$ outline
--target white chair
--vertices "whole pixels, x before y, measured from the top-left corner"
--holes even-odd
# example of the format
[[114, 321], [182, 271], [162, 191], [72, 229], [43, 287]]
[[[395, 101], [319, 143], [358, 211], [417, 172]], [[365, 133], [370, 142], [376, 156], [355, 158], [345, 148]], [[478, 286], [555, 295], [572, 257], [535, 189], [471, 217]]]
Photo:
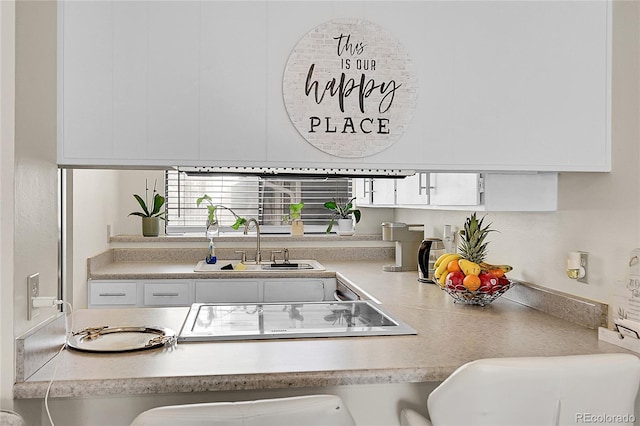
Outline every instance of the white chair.
[[468, 363], [459, 368], [430, 394], [426, 402], [431, 422], [413, 410], [407, 409], [401, 410], [400, 421], [402, 426], [416, 426], [489, 425], [522, 426], [598, 424], [632, 425], [634, 421], [634, 406], [640, 383], [640, 358], [630, 354], [597, 354], [572, 356], [484, 359]]
[[250, 401], [206, 403], [169, 406], [154, 408], [143, 412], [134, 419], [131, 426], [151, 426], [172, 425], [191, 426], [195, 425], [226, 426], [356, 426], [349, 411], [339, 397], [332, 395], [312, 395], [306, 396]]
[[25, 424], [24, 419], [17, 413], [13, 411], [9, 410], [4, 410], [0, 410], [0, 426], [24, 426]]

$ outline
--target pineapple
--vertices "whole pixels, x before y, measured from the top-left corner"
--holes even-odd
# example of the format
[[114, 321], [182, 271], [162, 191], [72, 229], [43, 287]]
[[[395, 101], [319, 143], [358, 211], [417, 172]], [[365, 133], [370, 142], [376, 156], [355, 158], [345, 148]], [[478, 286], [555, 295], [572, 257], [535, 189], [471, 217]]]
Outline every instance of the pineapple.
[[484, 242], [485, 239], [488, 233], [493, 231], [490, 227], [491, 223], [483, 227], [483, 223], [484, 217], [478, 221], [475, 212], [471, 216], [466, 219], [463, 229], [464, 231], [459, 247], [459, 252], [463, 259], [479, 264], [484, 262], [486, 255], [488, 242]]

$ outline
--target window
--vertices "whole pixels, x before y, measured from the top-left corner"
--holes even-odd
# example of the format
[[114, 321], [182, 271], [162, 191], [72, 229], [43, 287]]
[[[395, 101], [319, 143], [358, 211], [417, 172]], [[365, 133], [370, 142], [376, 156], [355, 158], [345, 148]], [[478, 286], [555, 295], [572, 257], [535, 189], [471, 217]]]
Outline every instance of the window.
[[[261, 231], [275, 233], [288, 233], [289, 230], [282, 218], [289, 213], [290, 203], [305, 202], [301, 217], [305, 224], [305, 233], [324, 233], [331, 217], [332, 212], [324, 208], [324, 202], [337, 198], [351, 198], [352, 190], [351, 179], [343, 177], [319, 178], [268, 177], [204, 173], [169, 170], [166, 174], [167, 233], [204, 232], [207, 214], [206, 204], [196, 205], [196, 200], [205, 194], [209, 195], [215, 204], [231, 208], [237, 215], [247, 218], [256, 218], [261, 226]], [[231, 230], [230, 225], [234, 223], [235, 219], [232, 213], [224, 209], [218, 208], [216, 214], [222, 230]]]

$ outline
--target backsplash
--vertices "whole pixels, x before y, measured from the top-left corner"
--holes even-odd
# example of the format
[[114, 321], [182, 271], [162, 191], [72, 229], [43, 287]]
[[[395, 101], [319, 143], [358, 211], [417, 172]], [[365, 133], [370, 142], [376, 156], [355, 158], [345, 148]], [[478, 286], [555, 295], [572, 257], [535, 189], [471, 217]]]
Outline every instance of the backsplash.
[[524, 305], [544, 312], [548, 314], [583, 326], [592, 329], [596, 329], [599, 327], [607, 327], [608, 317], [608, 305], [606, 304], [563, 293], [550, 289], [541, 287], [530, 283], [520, 282], [520, 284], [512, 287], [503, 297]]
[[[89, 271], [112, 262], [160, 262], [183, 263], [196, 263], [207, 256], [207, 247], [201, 248], [115, 248], [89, 259], [88, 264]], [[291, 259], [313, 259], [321, 262], [325, 261], [387, 260], [395, 259], [395, 247], [294, 247], [289, 249]], [[240, 248], [216, 248], [217, 258], [227, 260], [240, 259], [241, 255], [235, 251]], [[256, 249], [247, 249], [247, 255], [250, 259]], [[263, 259], [269, 259], [269, 250], [263, 250]]]
[[16, 382], [21, 382], [27, 379], [56, 355], [60, 350], [65, 341], [66, 332], [65, 317], [64, 313], [58, 313], [57, 315], [33, 328], [24, 334], [16, 338], [15, 344], [16, 356]]

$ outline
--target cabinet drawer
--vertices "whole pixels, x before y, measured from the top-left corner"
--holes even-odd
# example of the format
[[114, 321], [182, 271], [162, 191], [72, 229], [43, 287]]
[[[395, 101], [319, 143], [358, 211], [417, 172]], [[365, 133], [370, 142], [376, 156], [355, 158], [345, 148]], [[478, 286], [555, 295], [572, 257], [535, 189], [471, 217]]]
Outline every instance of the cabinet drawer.
[[144, 306], [187, 306], [191, 304], [190, 289], [189, 282], [164, 283], [144, 283], [143, 288]]
[[195, 299], [196, 303], [240, 303], [244, 302], [251, 303], [256, 303], [261, 301], [260, 286], [259, 280], [241, 280], [236, 279], [232, 280], [208, 280], [196, 281], [195, 288]]
[[129, 282], [91, 282], [89, 288], [89, 305], [136, 305], [137, 301], [137, 286], [135, 281], [131, 281]]

